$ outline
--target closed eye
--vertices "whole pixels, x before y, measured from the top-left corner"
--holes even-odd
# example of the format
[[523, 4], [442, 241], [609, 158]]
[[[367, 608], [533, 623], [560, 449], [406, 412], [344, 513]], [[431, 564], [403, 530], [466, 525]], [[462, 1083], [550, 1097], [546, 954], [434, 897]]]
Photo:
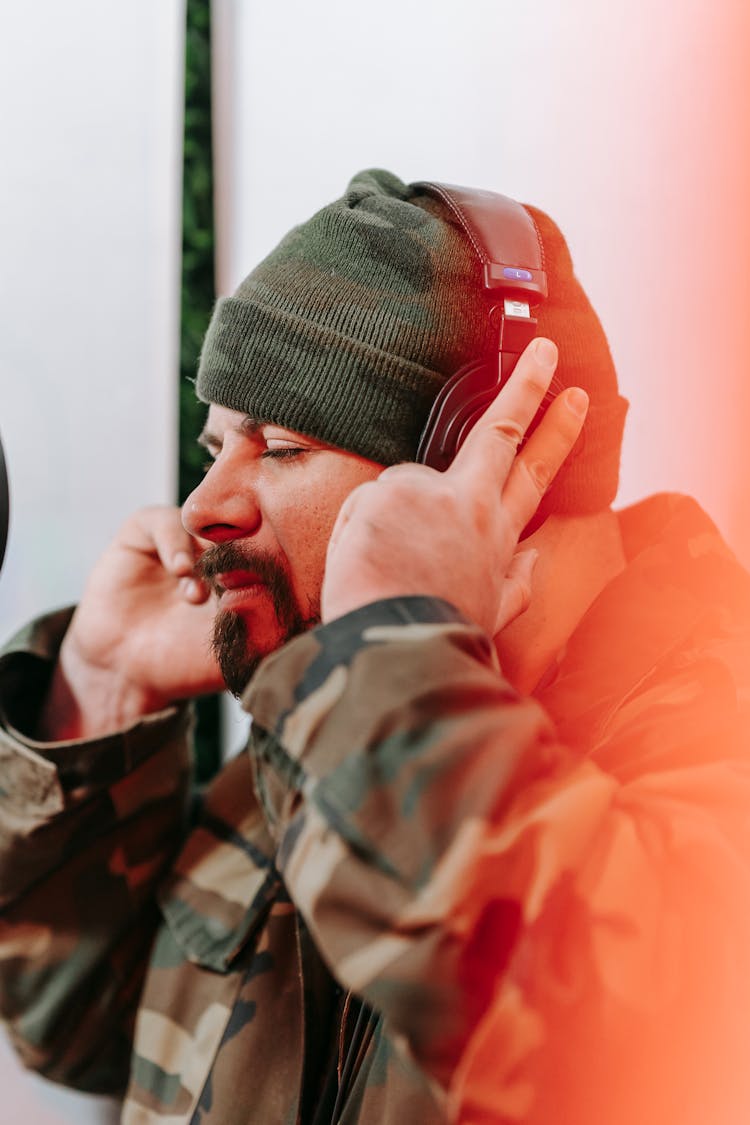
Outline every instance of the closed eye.
[[304, 447], [290, 446], [275, 446], [267, 447], [261, 454], [261, 459], [290, 460], [311, 451], [310, 449]]

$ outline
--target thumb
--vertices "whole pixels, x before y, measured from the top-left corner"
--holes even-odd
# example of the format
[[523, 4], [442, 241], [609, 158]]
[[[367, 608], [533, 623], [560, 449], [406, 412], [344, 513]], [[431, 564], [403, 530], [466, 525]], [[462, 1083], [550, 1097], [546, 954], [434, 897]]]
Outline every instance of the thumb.
[[532, 576], [539, 552], [534, 547], [515, 552], [511, 561], [502, 584], [494, 632], [495, 636], [528, 608], [532, 595]]

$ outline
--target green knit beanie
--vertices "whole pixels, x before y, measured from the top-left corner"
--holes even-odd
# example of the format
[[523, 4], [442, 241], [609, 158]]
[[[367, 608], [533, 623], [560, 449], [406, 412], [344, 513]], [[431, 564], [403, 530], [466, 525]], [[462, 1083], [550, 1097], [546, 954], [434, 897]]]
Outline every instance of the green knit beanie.
[[[291, 231], [242, 283], [233, 297], [218, 300], [204, 343], [196, 387], [200, 398], [319, 439], [385, 465], [413, 459], [431, 406], [443, 383], [467, 361], [491, 357], [497, 346], [496, 331], [489, 323], [490, 300], [482, 287], [480, 264], [463, 231], [440, 201], [383, 170], [369, 170], [355, 175], [343, 196]], [[619, 455], [626, 404], [618, 395], [614, 367], [600, 323], [574, 275], [567, 247], [555, 225], [541, 212], [528, 208], [541, 234], [550, 295], [538, 312], [538, 332], [555, 340], [560, 352], [558, 377], [562, 385], [582, 385], [592, 400], [583, 438], [545, 497], [544, 509], [572, 513], [594, 512], [610, 505], [617, 490]]]

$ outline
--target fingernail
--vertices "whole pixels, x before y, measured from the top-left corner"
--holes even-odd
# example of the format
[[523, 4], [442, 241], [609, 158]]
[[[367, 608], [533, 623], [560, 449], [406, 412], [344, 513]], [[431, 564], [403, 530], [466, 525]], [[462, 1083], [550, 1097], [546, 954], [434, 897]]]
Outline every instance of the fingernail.
[[577, 417], [581, 417], [586, 414], [589, 402], [588, 394], [580, 388], [575, 387], [568, 390], [566, 396], [566, 403], [571, 410]]
[[199, 598], [201, 594], [200, 587], [197, 581], [189, 577], [182, 577], [179, 582], [179, 587], [181, 595], [187, 600], [193, 601]]
[[537, 362], [542, 366], [550, 368], [556, 366], [558, 355], [557, 349], [553, 342], [545, 338], [541, 337], [535, 341], [534, 356]]

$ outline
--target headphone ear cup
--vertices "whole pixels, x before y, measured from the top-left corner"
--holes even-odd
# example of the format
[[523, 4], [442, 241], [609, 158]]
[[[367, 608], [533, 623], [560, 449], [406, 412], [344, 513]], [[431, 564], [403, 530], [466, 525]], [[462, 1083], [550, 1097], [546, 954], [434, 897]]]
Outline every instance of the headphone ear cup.
[[418, 462], [441, 471], [445, 470], [450, 464], [457, 451], [459, 435], [463, 435], [469, 416], [471, 420], [465, 433], [474, 423], [497, 391], [497, 373], [486, 362], [474, 361], [462, 367], [444, 384], [434, 402], [419, 442], [416, 458]]
[[[443, 472], [450, 464], [472, 428], [495, 397], [499, 389], [497, 373], [489, 363], [477, 361], [463, 367], [444, 385], [434, 403], [419, 442], [416, 461]], [[538, 426], [547, 408], [563, 387], [556, 374], [533, 419], [527, 428], [521, 447]]]

